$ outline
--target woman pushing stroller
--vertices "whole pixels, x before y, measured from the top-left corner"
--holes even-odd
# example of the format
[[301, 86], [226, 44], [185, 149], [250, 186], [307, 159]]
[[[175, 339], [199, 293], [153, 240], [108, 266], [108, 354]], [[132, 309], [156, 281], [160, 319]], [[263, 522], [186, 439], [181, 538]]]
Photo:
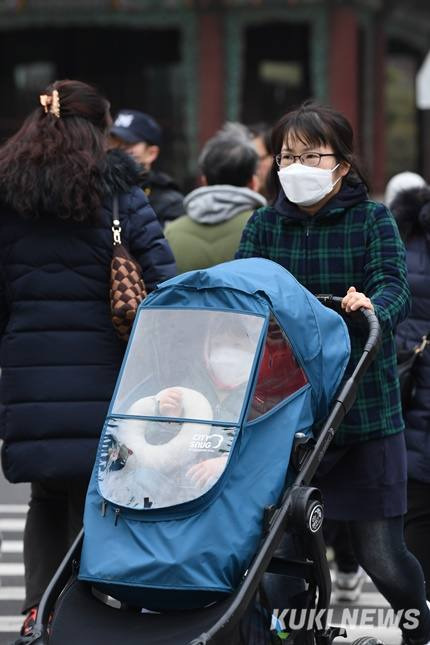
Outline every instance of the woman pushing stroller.
[[[374, 311], [380, 321], [383, 333], [382, 347], [358, 389], [357, 401], [341, 426], [322, 463], [315, 483], [323, 493], [327, 518], [348, 521], [357, 559], [395, 611], [413, 608], [420, 611], [419, 625], [414, 629], [402, 629], [405, 643], [426, 643], [430, 641], [430, 613], [425, 601], [424, 578], [418, 562], [406, 548], [403, 537], [403, 516], [406, 510], [406, 460], [393, 331], [409, 312], [409, 290], [407, 282], [404, 249], [391, 214], [384, 206], [368, 200], [366, 183], [354, 157], [352, 128], [344, 116], [331, 108], [308, 102], [282, 117], [272, 131], [272, 148], [275, 155], [271, 175], [272, 205], [256, 211], [244, 229], [237, 258], [264, 257], [280, 263], [313, 293], [328, 293], [343, 297], [343, 309], [350, 313], [362, 307]], [[350, 327], [352, 351], [351, 362], [356, 362], [364, 344], [353, 322]]]

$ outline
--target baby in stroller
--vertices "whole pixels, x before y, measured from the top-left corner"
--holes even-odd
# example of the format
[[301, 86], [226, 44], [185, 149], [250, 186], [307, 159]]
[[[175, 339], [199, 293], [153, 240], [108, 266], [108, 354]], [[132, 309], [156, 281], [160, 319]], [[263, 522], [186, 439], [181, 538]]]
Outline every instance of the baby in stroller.
[[[191, 425], [185, 421], [157, 423], [147, 420], [137, 425], [119, 421], [113, 434], [114, 443], [109, 452], [109, 457], [103, 480], [103, 492], [120, 504], [138, 505], [146, 498], [147, 504], [156, 502], [158, 507], [189, 500], [191, 488], [195, 497], [204, 494], [218, 480], [225, 468], [234, 434], [229, 428], [213, 426], [208, 434], [207, 426]], [[203, 345], [203, 360], [195, 362], [192, 373], [187, 375], [187, 386], [173, 386], [162, 389], [154, 395], [137, 398], [128, 409], [127, 416], [148, 417], [155, 416], [180, 419], [233, 420], [242, 404], [253, 364], [258, 332], [245, 320], [232, 324], [232, 320], [216, 319], [208, 327]], [[306, 383], [296, 360], [277, 323], [272, 319], [269, 325], [259, 380], [250, 406], [249, 419], [253, 419]]]

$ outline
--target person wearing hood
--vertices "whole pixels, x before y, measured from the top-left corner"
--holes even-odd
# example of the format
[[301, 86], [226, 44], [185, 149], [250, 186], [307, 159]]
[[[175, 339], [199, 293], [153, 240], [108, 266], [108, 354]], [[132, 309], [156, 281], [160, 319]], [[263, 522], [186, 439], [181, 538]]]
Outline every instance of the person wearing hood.
[[[346, 314], [362, 308], [375, 312], [381, 326], [383, 344], [359, 385], [356, 401], [340, 426], [323, 459], [314, 481], [323, 494], [326, 518], [347, 522], [357, 560], [395, 611], [404, 610], [399, 625], [406, 643], [430, 643], [430, 612], [426, 602], [423, 571], [419, 563], [406, 547], [403, 532], [403, 517], [406, 511], [406, 453], [394, 337], [394, 329], [409, 313], [410, 297], [405, 258], [405, 250], [393, 217], [385, 205], [369, 200], [365, 181], [354, 156], [352, 127], [344, 115], [333, 108], [309, 101], [280, 119], [273, 129], [272, 149], [275, 156], [271, 177], [273, 200], [270, 206], [258, 209], [249, 220], [243, 232], [237, 257], [264, 257], [280, 263], [314, 294], [326, 293], [342, 297], [342, 307]], [[351, 322], [349, 327], [351, 342], [351, 361], [347, 373], [356, 365], [363, 352], [366, 335]], [[408, 608], [419, 611], [419, 618], [412, 628], [407, 621]]]
[[187, 195], [184, 200], [185, 214], [167, 226], [165, 234], [175, 257], [179, 273], [191, 270], [207, 268], [216, 264], [233, 259], [244, 227], [253, 210], [266, 204], [266, 199], [257, 192], [258, 180], [256, 175], [258, 164], [258, 156], [247, 129], [239, 123], [228, 123], [212, 138], [205, 144], [199, 159], [203, 185]]
[[110, 265], [113, 251], [112, 228], [112, 197], [117, 194], [123, 243], [139, 263], [148, 292], [153, 290], [161, 280], [175, 276], [174, 260], [157, 219], [143, 191], [137, 186], [138, 168], [130, 156], [118, 150], [107, 153], [107, 137], [110, 124], [109, 103], [93, 87], [75, 80], [59, 80], [50, 85], [40, 97], [40, 105], [27, 117], [20, 130], [0, 148], [0, 343], [1, 356], [0, 435], [2, 441], [2, 468], [9, 482], [31, 482], [31, 496], [24, 534], [25, 595], [23, 611], [28, 613], [20, 635], [27, 636], [31, 633], [42, 594], [80, 528], [86, 491], [102, 428], [126, 346], [116, 335], [111, 318], [109, 292]]
[[160, 154], [162, 139], [162, 129], [152, 116], [140, 111], [124, 109], [118, 112], [110, 130], [110, 145], [124, 150], [133, 157], [140, 167], [139, 180], [139, 185], [143, 189], [163, 228], [167, 222], [172, 221], [184, 213], [183, 196], [175, 180], [169, 174], [152, 168]]
[[[404, 191], [411, 189], [426, 188], [426, 181], [417, 173], [409, 171], [404, 171], [393, 176], [387, 183], [383, 200], [386, 206], [392, 210], [392, 204], [395, 198]], [[406, 197], [402, 202], [407, 201]]]
[[[397, 327], [397, 341], [399, 350], [409, 350], [421, 343], [423, 337], [430, 333], [430, 291], [429, 287], [430, 265], [430, 187], [423, 178], [414, 173], [406, 172], [395, 176], [389, 181], [388, 204], [396, 220], [406, 247], [406, 258], [408, 270], [408, 279], [412, 294], [412, 306], [410, 316]], [[421, 563], [426, 581], [427, 597], [430, 601], [430, 553], [429, 549], [430, 535], [430, 345], [428, 344], [414, 366], [414, 392], [408, 407], [403, 410], [406, 429], [405, 433], [408, 461], [408, 509], [405, 519], [405, 536], [407, 545]]]

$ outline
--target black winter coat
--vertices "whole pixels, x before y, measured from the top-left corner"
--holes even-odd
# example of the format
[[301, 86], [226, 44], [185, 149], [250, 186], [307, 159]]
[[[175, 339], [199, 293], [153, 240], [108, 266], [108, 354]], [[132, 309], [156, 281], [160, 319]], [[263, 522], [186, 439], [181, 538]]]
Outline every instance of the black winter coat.
[[[420, 342], [422, 336], [430, 332], [430, 188], [403, 190], [392, 203], [391, 208], [399, 225], [400, 231], [407, 235], [406, 244], [408, 275], [412, 296], [412, 306], [409, 318], [400, 324], [397, 331], [397, 340], [400, 348], [412, 348]], [[416, 364], [416, 391], [410, 407], [404, 415], [406, 428], [405, 434], [408, 454], [408, 477], [423, 482], [430, 483], [430, 346], [428, 346]]]
[[183, 204], [184, 196], [179, 190], [178, 186], [170, 176], [162, 172], [151, 170], [148, 172], [142, 173], [140, 177], [140, 184], [148, 198], [163, 228], [165, 227], [166, 223], [175, 219], [185, 214], [185, 209]]
[[7, 479], [12, 482], [53, 480], [89, 476], [94, 459], [98, 440], [126, 346], [117, 338], [111, 323], [109, 301], [109, 272], [112, 253], [112, 195], [118, 192], [123, 242], [141, 264], [146, 285], [150, 291], [162, 280], [175, 275], [174, 259], [154, 212], [142, 190], [135, 185], [138, 179], [135, 164], [125, 154], [117, 152], [108, 155], [109, 161], [105, 179], [106, 197], [98, 224], [71, 222], [48, 216], [37, 219], [24, 219], [3, 203], [0, 208], [0, 438], [4, 441], [2, 449], [2, 466]]

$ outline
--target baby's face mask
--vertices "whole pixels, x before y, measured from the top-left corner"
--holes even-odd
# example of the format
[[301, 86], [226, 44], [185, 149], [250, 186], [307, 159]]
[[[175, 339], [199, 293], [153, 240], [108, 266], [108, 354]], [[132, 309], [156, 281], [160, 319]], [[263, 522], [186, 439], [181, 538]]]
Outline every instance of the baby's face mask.
[[217, 386], [224, 389], [232, 389], [248, 381], [254, 358], [254, 353], [241, 348], [226, 345], [214, 347], [209, 354], [209, 366]]

